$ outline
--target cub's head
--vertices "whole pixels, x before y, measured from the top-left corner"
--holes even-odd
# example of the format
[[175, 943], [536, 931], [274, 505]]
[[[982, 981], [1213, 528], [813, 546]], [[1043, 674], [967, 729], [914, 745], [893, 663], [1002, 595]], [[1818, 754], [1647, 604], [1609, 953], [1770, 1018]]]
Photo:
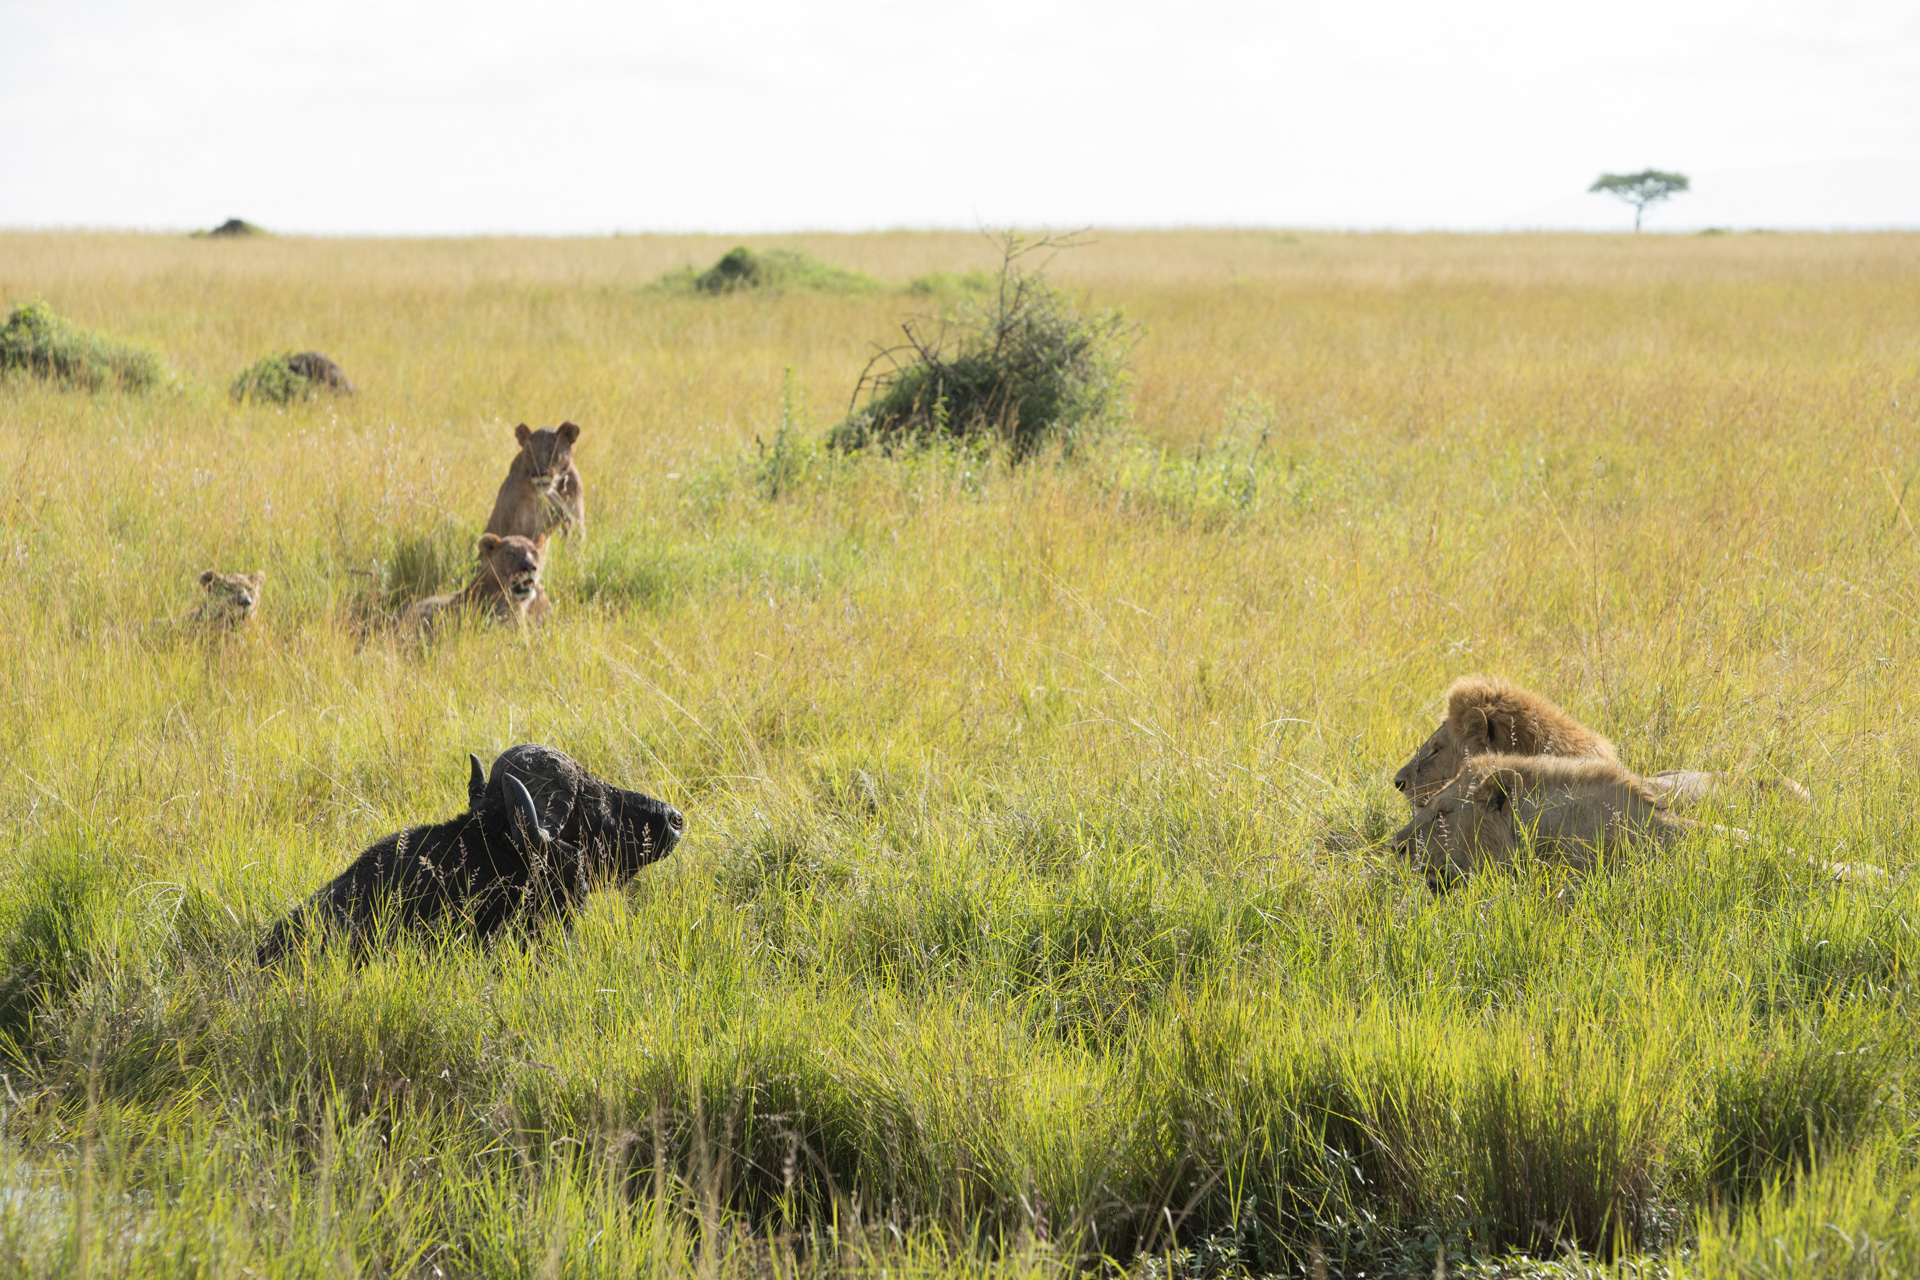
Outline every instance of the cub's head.
[[1517, 835], [1514, 804], [1524, 791], [1525, 780], [1514, 768], [1469, 768], [1447, 783], [1429, 800], [1417, 806], [1410, 821], [1393, 836], [1393, 851], [1422, 869], [1430, 884], [1437, 886], [1472, 871], [1483, 861], [1509, 862]]
[[208, 570], [199, 575], [198, 582], [207, 597], [197, 613], [198, 619], [205, 624], [232, 627], [248, 621], [257, 609], [264, 580], [264, 569], [249, 575]]
[[489, 575], [505, 595], [518, 604], [530, 603], [538, 592], [546, 539], [545, 535], [536, 541], [517, 535], [504, 537], [489, 533], [482, 536], [478, 545], [483, 574]]
[[521, 449], [521, 457], [517, 460], [525, 475], [537, 491], [546, 494], [552, 493], [562, 477], [573, 468], [572, 451], [581, 429], [568, 420], [556, 428], [530, 429], [523, 423], [516, 427], [515, 433]]

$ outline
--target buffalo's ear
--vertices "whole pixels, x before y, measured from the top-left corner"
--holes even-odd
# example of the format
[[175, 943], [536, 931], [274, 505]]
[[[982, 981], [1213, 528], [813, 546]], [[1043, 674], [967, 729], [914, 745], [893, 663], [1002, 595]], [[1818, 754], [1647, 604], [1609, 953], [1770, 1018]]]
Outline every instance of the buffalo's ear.
[[478, 546], [480, 554], [485, 555], [498, 548], [503, 540], [500, 535], [488, 532], [483, 534], [479, 540]]
[[469, 753], [470, 767], [469, 790], [470, 810], [477, 811], [485, 804], [487, 781], [484, 769], [476, 754]]
[[516, 440], [523, 446], [528, 442], [531, 437], [532, 433], [528, 426], [524, 423], [516, 425], [515, 432]]
[[1524, 780], [1516, 770], [1509, 768], [1501, 768], [1491, 772], [1475, 786], [1472, 799], [1495, 813], [1505, 811], [1524, 788]]
[[209, 569], [200, 574], [198, 580], [199, 584], [203, 589], [209, 587], [217, 577], [216, 571]]
[[581, 430], [578, 425], [570, 421], [564, 421], [556, 430], [556, 434], [563, 443], [570, 445], [578, 439]]
[[540, 823], [537, 809], [530, 794], [522, 783], [509, 773], [504, 773], [504, 788], [510, 801], [519, 812], [524, 821], [527, 833], [540, 844], [545, 845], [550, 839], [549, 834]]

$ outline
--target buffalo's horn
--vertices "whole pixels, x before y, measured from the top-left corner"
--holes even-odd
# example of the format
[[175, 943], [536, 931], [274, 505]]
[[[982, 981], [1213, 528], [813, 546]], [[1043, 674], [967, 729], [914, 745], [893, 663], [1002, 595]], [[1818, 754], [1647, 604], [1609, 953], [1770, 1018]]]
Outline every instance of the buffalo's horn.
[[549, 836], [540, 823], [537, 810], [530, 794], [522, 783], [510, 774], [505, 774], [504, 781], [509, 798], [523, 813], [530, 833], [542, 844], [548, 842]]
[[470, 808], [477, 810], [483, 805], [487, 783], [485, 772], [476, 754], [469, 753], [470, 769], [469, 790]]

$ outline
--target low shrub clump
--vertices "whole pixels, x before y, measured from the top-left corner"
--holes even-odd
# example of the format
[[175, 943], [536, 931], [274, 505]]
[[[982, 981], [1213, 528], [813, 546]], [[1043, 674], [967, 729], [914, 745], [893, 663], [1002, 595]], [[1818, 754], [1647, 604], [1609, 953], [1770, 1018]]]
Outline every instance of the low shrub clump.
[[326, 390], [348, 395], [355, 394], [353, 385], [333, 362], [317, 352], [284, 352], [261, 358], [239, 374], [229, 391], [233, 399], [282, 404], [313, 398], [318, 391]]
[[43, 301], [17, 306], [0, 332], [0, 370], [17, 369], [94, 392], [113, 385], [128, 390], [143, 390], [169, 380], [172, 373], [158, 354], [81, 328], [55, 314]]
[[1126, 360], [1134, 331], [1118, 309], [1083, 317], [1069, 297], [1046, 281], [1043, 268], [1024, 268], [1021, 259], [1037, 250], [1070, 246], [1047, 238], [1030, 243], [1010, 233], [1004, 242], [1002, 267], [989, 295], [935, 321], [931, 332], [918, 320], [905, 324], [906, 343], [877, 354], [856, 387], [855, 400], [865, 391], [868, 401], [831, 432], [831, 445], [847, 450], [940, 442], [997, 443], [1017, 463], [1056, 439], [1069, 444], [1083, 433], [1121, 416], [1125, 406]]
[[232, 218], [210, 230], [191, 233], [196, 238], [241, 238], [271, 235], [264, 228], [240, 218]]
[[658, 284], [667, 291], [713, 296], [746, 292], [782, 293], [792, 292], [860, 293], [878, 291], [878, 282], [864, 274], [829, 264], [798, 250], [778, 249], [757, 252], [745, 246], [736, 246], [704, 272], [688, 267], [665, 274]]

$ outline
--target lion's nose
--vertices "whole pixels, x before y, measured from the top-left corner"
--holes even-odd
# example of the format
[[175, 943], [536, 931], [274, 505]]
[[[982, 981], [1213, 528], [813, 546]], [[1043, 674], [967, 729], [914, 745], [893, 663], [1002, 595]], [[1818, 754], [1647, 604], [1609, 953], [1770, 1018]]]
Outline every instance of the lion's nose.
[[1395, 775], [1392, 781], [1394, 787], [1402, 793], [1406, 793], [1409, 789], [1409, 779], [1402, 773]]
[[251, 608], [253, 604], [253, 596], [243, 593], [238, 598], [239, 603], [242, 608]]

